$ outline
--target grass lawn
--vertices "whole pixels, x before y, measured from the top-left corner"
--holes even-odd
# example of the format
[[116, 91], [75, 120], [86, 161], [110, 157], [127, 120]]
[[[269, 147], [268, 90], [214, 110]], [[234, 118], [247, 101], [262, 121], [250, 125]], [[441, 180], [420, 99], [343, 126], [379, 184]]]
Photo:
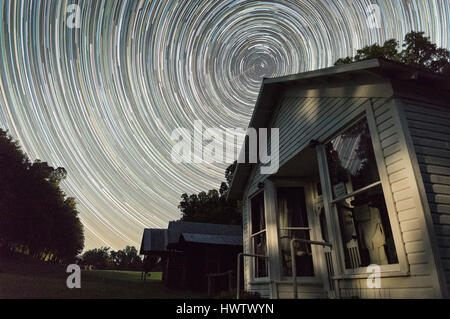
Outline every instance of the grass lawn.
[[66, 285], [66, 279], [70, 274], [66, 273], [66, 268], [63, 266], [40, 262], [23, 256], [15, 256], [11, 257], [0, 257], [0, 298], [85, 298], [89, 299], [102, 298], [148, 299], [159, 298], [203, 298], [207, 295], [190, 292], [168, 290], [161, 281], [161, 273], [151, 273], [146, 282], [140, 280], [141, 273], [136, 271], [99, 270], [81, 271], [81, 289], [69, 289]]

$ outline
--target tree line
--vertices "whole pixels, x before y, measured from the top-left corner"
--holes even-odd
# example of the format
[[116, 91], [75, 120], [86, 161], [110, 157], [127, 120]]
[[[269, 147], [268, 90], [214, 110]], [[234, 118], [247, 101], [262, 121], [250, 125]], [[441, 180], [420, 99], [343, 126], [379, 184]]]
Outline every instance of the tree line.
[[37, 160], [33, 162], [24, 154], [19, 145], [5, 130], [0, 129], [0, 246], [5, 249], [24, 253], [47, 260], [64, 261], [70, 261], [81, 252], [84, 246], [84, 239], [83, 226], [79, 219], [75, 199], [67, 196], [60, 188], [60, 183], [68, 176], [66, 171], [63, 167], [54, 168], [47, 163]]
[[108, 247], [95, 248], [84, 252], [81, 257], [81, 263], [85, 265], [92, 265], [96, 269], [106, 269], [129, 270], [142, 270], [142, 260], [139, 255], [137, 249], [133, 246], [126, 246], [124, 249], [116, 251], [112, 250]]

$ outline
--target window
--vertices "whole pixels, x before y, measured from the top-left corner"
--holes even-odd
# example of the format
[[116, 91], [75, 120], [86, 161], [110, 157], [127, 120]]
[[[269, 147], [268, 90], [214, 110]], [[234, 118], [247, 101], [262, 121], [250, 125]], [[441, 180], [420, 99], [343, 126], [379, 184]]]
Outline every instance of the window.
[[329, 174], [332, 187], [333, 203], [336, 207], [339, 219], [344, 250], [345, 264], [347, 269], [363, 267], [373, 264], [381, 265], [398, 263], [395, 246], [379, 175], [367, 121], [364, 118], [325, 145]]
[[[260, 192], [258, 195], [254, 196], [251, 200], [251, 236], [253, 251], [254, 254], [262, 256], [267, 256], [266, 227], [265, 221], [264, 202], [264, 193]], [[256, 257], [254, 265], [254, 277], [258, 278], [261, 277], [268, 277], [267, 258]]]
[[[283, 276], [292, 276], [292, 262], [290, 245], [291, 239], [296, 238], [309, 240], [310, 238], [307, 215], [305, 199], [304, 189], [300, 187], [292, 187], [288, 188], [277, 188], [278, 212], [279, 232], [280, 240], [279, 238], [282, 267], [282, 272]], [[296, 272], [297, 276], [314, 276], [311, 245], [304, 243], [294, 243], [295, 253]]]

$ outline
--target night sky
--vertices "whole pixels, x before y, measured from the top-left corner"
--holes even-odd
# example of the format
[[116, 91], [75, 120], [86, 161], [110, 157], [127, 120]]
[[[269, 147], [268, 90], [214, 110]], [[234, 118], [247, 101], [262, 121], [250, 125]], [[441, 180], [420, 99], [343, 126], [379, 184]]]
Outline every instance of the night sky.
[[[117, 249], [129, 244], [139, 246], [143, 227], [166, 227], [168, 221], [181, 218], [177, 206], [183, 192], [191, 193], [218, 187], [228, 164], [176, 164], [171, 159], [173, 129], [182, 127], [193, 130], [193, 120], [202, 120], [205, 126], [221, 128], [247, 128], [262, 78], [279, 76], [332, 66], [338, 58], [352, 55], [363, 46], [393, 38], [401, 41], [409, 31], [424, 31], [438, 46], [450, 48], [450, 0], [359, 0], [225, 1], [133, 1], [102, 0], [76, 1], [0, 0], [0, 127], [8, 130], [32, 160], [38, 158], [56, 167], [64, 166], [69, 174], [61, 186], [67, 194], [76, 198], [81, 219], [85, 227], [86, 248], [108, 246]], [[80, 20], [73, 19], [71, 8], [70, 4], [78, 4]]]

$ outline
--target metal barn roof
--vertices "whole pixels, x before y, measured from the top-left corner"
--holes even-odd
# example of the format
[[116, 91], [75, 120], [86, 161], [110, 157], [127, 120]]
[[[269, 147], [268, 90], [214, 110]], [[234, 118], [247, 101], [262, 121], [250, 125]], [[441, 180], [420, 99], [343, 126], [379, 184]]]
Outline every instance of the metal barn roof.
[[228, 225], [190, 222], [178, 221], [173, 221], [169, 223], [168, 229], [156, 229], [152, 228], [144, 229], [140, 252], [140, 254], [145, 254], [151, 252], [163, 252], [167, 251], [167, 246], [178, 244], [182, 235], [186, 242], [215, 244], [222, 245], [242, 245], [242, 228], [238, 225]]
[[167, 250], [168, 238], [168, 229], [156, 229], [148, 228], [144, 230], [143, 236], [141, 244], [140, 254], [144, 254], [151, 251], [156, 252], [162, 252]]
[[178, 221], [174, 221], [169, 223], [168, 229], [169, 231], [169, 244], [178, 242], [182, 233], [197, 234], [225, 235], [232, 236], [242, 236], [242, 230], [241, 226], [232, 225], [214, 224], [202, 223], [190, 222]]

